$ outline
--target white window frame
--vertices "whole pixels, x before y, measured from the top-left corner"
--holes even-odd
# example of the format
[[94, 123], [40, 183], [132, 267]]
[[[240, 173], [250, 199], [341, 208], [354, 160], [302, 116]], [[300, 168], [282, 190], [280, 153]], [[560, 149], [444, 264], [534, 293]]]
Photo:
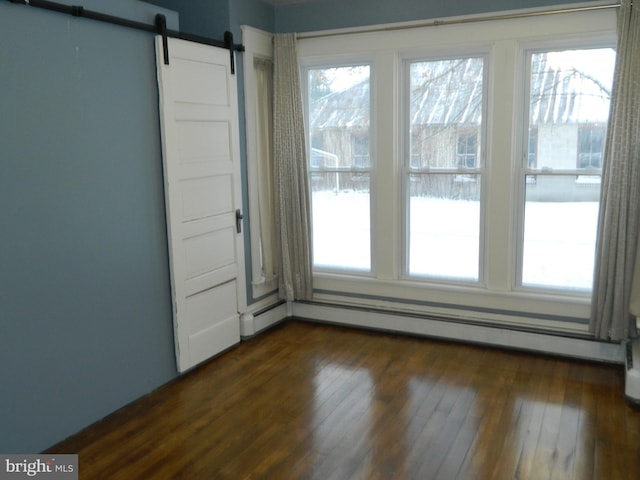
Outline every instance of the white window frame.
[[[472, 45], [474, 46], [451, 47], [445, 55], [441, 49], [423, 50], [424, 54], [418, 55], [414, 53], [401, 55], [400, 59], [403, 65], [401, 72], [398, 106], [398, 114], [400, 119], [400, 129], [402, 133], [401, 148], [402, 154], [399, 160], [402, 172], [400, 180], [402, 196], [401, 208], [402, 214], [402, 262], [401, 279], [413, 281], [433, 282], [437, 284], [447, 285], [472, 286], [485, 284], [485, 257], [484, 253], [485, 235], [486, 185], [488, 152], [487, 117], [488, 119], [489, 93], [488, 83], [491, 60], [491, 50], [489, 45]], [[428, 168], [413, 168], [409, 159], [411, 155], [411, 137], [410, 126], [408, 122], [409, 95], [408, 88], [410, 82], [409, 73], [410, 64], [414, 62], [425, 61], [443, 60], [467, 57], [483, 58], [484, 63], [483, 76], [483, 96], [482, 111], [483, 119], [479, 133], [481, 149], [477, 154], [475, 168], [471, 169], [462, 168], [438, 169], [433, 173], [443, 174], [478, 175], [481, 180], [478, 276], [477, 280], [453, 279], [418, 275], [409, 273], [409, 232], [410, 224], [408, 176], [412, 173], [428, 173]]]
[[[517, 183], [522, 152], [523, 47], [527, 45], [557, 45], [569, 39], [583, 39], [616, 35], [616, 9], [596, 10], [517, 18], [465, 22], [457, 25], [420, 27], [407, 23], [400, 28], [377, 32], [340, 31], [314, 32], [299, 36], [298, 50], [303, 64], [316, 63], [318, 59], [330, 59], [332, 64], [341, 58], [368, 57], [372, 59], [372, 92], [375, 111], [376, 134], [372, 134], [372, 148], [375, 152], [376, 166], [372, 186], [372, 277], [365, 278], [342, 272], [314, 272], [314, 298], [319, 301], [389, 309], [434, 316], [457, 318], [509, 327], [542, 329], [586, 335], [591, 296], [517, 288], [517, 235], [521, 191]], [[484, 281], [476, 284], [455, 284], [404, 277], [403, 215], [403, 161], [405, 157], [402, 123], [402, 63], [404, 59], [437, 55], [449, 56], [456, 52], [471, 52], [480, 45], [489, 48], [487, 108], [485, 152], [483, 241]], [[495, 185], [504, 185], [501, 189], [491, 188]]]
[[[368, 169], [353, 167], [349, 168], [331, 169], [319, 168], [312, 170], [318, 172], [355, 173], [368, 173], [370, 181], [370, 227], [372, 232], [374, 231], [376, 218], [373, 211], [374, 185], [374, 179], [376, 175], [376, 154], [375, 145], [372, 140], [376, 135], [376, 105], [373, 95], [375, 66], [371, 57], [367, 56], [357, 55], [353, 56], [320, 56], [312, 58], [300, 58], [300, 64], [302, 81], [303, 99], [305, 114], [305, 124], [308, 149], [310, 153], [312, 147], [308, 129], [309, 122], [308, 101], [308, 86], [307, 75], [309, 70], [369, 65], [370, 98], [369, 151], [369, 165]], [[374, 236], [370, 235], [370, 248], [371, 254], [369, 270], [364, 270], [352, 268], [343, 268], [321, 265], [313, 265], [313, 272], [343, 275], [349, 275], [357, 277], [371, 277], [376, 275], [376, 265], [374, 251]], [[311, 161], [312, 157], [309, 152], [309, 177], [312, 173]], [[310, 198], [312, 207], [311, 215], [313, 216], [313, 200]]]
[[[533, 41], [521, 42], [518, 55], [520, 63], [520, 86], [517, 90], [517, 102], [515, 110], [519, 116], [517, 127], [522, 133], [520, 140], [516, 145], [516, 155], [514, 155], [514, 169], [517, 173], [516, 188], [516, 196], [518, 209], [514, 212], [515, 216], [513, 224], [516, 228], [515, 234], [516, 242], [516, 269], [512, 284], [512, 289], [527, 292], [542, 292], [576, 297], [585, 299], [590, 302], [592, 292], [579, 289], [563, 289], [550, 286], [524, 285], [522, 281], [524, 256], [524, 222], [526, 187], [526, 175], [545, 175], [541, 170], [531, 174], [532, 169], [528, 168], [528, 142], [530, 79], [530, 55], [539, 52], [561, 50], [599, 48], [616, 48], [616, 37], [615, 32], [597, 32], [590, 35], [566, 35], [557, 37], [551, 40], [545, 38]], [[569, 175], [576, 175], [576, 181], [581, 176], [589, 174], [585, 171], [581, 174], [578, 168], [576, 159], [576, 168], [569, 170], [560, 170], [552, 172], [557, 175], [565, 173]], [[602, 178], [602, 170], [597, 175]]]

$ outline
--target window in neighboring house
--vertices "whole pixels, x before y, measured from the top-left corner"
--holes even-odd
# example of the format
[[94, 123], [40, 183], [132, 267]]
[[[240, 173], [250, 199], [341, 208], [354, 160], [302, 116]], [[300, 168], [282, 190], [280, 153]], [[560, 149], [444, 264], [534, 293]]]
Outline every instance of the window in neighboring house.
[[410, 147], [410, 168], [414, 168], [418, 169], [422, 167], [422, 155], [423, 145], [422, 136], [420, 131], [415, 130], [411, 132]]
[[368, 132], [363, 133], [357, 133], [353, 134], [352, 139], [352, 145], [353, 163], [354, 167], [359, 168], [369, 168], [369, 139]]
[[476, 164], [477, 150], [477, 132], [467, 133], [458, 133], [457, 144], [457, 165], [461, 168], [468, 168], [470, 169], [475, 168]]
[[528, 139], [527, 160], [527, 164], [528, 168], [536, 169], [537, 163], [538, 139], [538, 128], [535, 126], [531, 126], [528, 131]]
[[578, 129], [578, 144], [577, 169], [602, 169], [602, 159], [604, 146], [605, 128], [599, 125], [581, 125]]
[[312, 170], [323, 167], [326, 159], [326, 153], [324, 149], [324, 143], [322, 135], [315, 135], [311, 137], [311, 142], [310, 165]]
[[312, 140], [310, 159], [311, 167], [311, 196], [313, 243], [313, 265], [315, 270], [369, 272], [371, 268], [370, 195], [371, 168], [370, 137], [370, 66], [364, 63], [344, 66], [311, 67], [306, 70], [308, 108], [309, 136]]

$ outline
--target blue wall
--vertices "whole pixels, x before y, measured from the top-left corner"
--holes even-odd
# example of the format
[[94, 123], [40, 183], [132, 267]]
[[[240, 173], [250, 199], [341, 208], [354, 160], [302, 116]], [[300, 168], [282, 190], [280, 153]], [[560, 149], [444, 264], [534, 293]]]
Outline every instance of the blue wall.
[[[1, 1], [0, 10], [0, 282], [0, 453], [30, 453], [39, 452], [177, 376], [175, 368], [162, 177], [157, 91], [153, 36], [146, 33]], [[82, 1], [84, 7], [153, 24], [155, 12], [167, 13], [171, 28], [177, 28], [177, 15], [133, 0], [103, 1]]]
[[229, 4], [227, 0], [146, 0], [150, 3], [170, 9], [177, 12], [180, 18], [180, 28], [182, 32], [198, 35], [210, 38], [222, 40], [225, 31], [230, 30], [229, 25]]
[[265, 3], [261, 0], [229, 0], [230, 6], [230, 29], [239, 39], [241, 34], [240, 25], [248, 25], [266, 31], [273, 32], [275, 24], [275, 16], [274, 7]]
[[168, 8], [179, 13], [181, 31], [192, 34], [204, 36], [221, 40], [225, 31], [232, 31], [238, 43], [241, 33], [240, 26], [244, 24], [267, 31], [274, 31], [274, 7], [260, 0], [147, 0], [150, 3]]
[[311, 3], [300, 3], [275, 7], [275, 32], [302, 32], [408, 21], [439, 18], [453, 16], [493, 12], [523, 8], [541, 7], [559, 4], [582, 3], [578, 0], [568, 0], [564, 1], [552, 0], [435, 0], [324, 0]]

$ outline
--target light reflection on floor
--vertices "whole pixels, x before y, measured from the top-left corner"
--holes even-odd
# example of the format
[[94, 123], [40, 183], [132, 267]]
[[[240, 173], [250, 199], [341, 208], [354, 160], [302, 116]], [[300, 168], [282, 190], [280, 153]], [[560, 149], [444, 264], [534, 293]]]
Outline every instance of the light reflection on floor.
[[[365, 368], [328, 363], [317, 366], [313, 380], [312, 447], [315, 457], [309, 478], [390, 478], [403, 479], [426, 478], [538, 478], [553, 478], [588, 469], [588, 465], [576, 465], [576, 445], [590, 441], [588, 418], [578, 405], [567, 406], [560, 397], [555, 404], [553, 398], [537, 399], [535, 391], [513, 372], [496, 376], [496, 389], [509, 389], [508, 394], [492, 395], [492, 387], [473, 385], [474, 376], [467, 386], [462, 376], [411, 378], [408, 383], [393, 382], [386, 370], [376, 374]], [[477, 381], [486, 381], [486, 377], [477, 377]]]

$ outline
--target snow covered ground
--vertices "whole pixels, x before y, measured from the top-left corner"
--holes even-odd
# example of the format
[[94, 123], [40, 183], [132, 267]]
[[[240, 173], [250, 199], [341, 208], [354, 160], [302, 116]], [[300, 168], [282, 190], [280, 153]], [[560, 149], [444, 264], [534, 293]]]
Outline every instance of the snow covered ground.
[[[530, 202], [526, 205], [523, 280], [524, 285], [591, 289], [598, 210], [598, 202]], [[411, 227], [409, 258], [411, 274], [474, 280], [478, 279], [480, 210], [478, 202], [413, 197], [410, 204]], [[338, 195], [332, 192], [316, 192], [313, 196], [313, 223], [314, 263], [319, 266], [339, 266], [363, 270], [370, 269], [370, 232], [369, 195], [360, 193], [342, 192]]]

